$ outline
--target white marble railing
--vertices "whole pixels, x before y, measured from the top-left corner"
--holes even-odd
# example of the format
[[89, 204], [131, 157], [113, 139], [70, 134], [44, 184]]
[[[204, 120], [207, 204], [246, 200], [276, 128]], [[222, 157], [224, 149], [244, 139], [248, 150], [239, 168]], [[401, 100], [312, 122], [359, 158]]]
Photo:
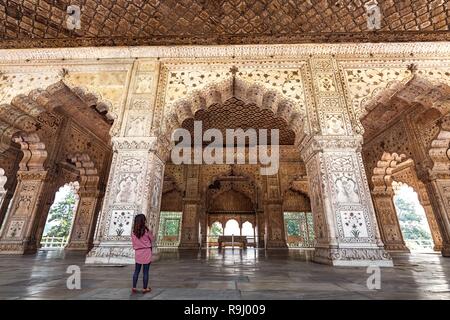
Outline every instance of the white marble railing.
[[41, 247], [44, 248], [63, 248], [66, 246], [68, 239], [68, 237], [42, 237], [41, 243]]

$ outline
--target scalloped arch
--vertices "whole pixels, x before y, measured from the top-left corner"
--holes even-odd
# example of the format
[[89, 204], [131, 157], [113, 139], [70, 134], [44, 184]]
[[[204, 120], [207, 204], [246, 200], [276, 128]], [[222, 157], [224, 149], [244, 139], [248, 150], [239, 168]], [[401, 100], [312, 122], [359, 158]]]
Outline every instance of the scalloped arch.
[[372, 180], [374, 188], [374, 191], [385, 191], [386, 189], [391, 187], [393, 180], [392, 175], [397, 171], [414, 165], [414, 161], [406, 156], [405, 154], [390, 153], [384, 152], [381, 158], [382, 159], [377, 162], [377, 166], [373, 170]]
[[170, 140], [170, 136], [174, 130], [180, 127], [184, 121], [194, 117], [196, 112], [200, 110], [208, 110], [211, 105], [218, 104], [222, 104], [229, 99], [234, 97], [247, 103], [255, 104], [258, 108], [263, 109], [271, 110], [275, 116], [279, 117], [285, 120], [289, 127], [296, 135], [296, 141], [300, 141], [304, 135], [309, 133], [307, 122], [306, 110], [290, 99], [283, 96], [283, 94], [275, 90], [271, 90], [260, 84], [253, 83], [249, 83], [240, 79], [229, 78], [220, 82], [211, 84], [203, 89], [194, 92], [185, 98], [177, 101], [170, 105], [165, 114], [165, 119], [162, 126], [162, 133], [165, 138]]

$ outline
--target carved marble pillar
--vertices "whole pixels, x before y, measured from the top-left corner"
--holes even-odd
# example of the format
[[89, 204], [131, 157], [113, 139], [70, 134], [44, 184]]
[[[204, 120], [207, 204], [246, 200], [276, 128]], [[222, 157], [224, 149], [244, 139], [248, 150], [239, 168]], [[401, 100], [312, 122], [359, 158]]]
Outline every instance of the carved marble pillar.
[[265, 222], [264, 209], [258, 209], [256, 212], [256, 218], [257, 236], [257, 240], [258, 240], [257, 244], [258, 248], [265, 248]]
[[429, 151], [429, 155], [432, 161], [432, 168], [418, 168], [418, 174], [424, 183], [439, 228], [442, 241], [442, 248], [441, 252], [444, 257], [450, 257], [450, 159], [450, 131], [442, 130], [441, 131], [431, 145], [431, 149]]
[[47, 171], [32, 171], [20, 171], [17, 173], [18, 181], [10, 209], [5, 217], [4, 226], [0, 235], [0, 253], [5, 254], [22, 254], [35, 252], [37, 246], [35, 236], [36, 231], [39, 220], [40, 210], [42, 199], [42, 193], [46, 191], [47, 175]]
[[181, 241], [179, 247], [184, 248], [195, 249], [199, 247], [199, 223], [201, 206], [201, 202], [199, 192], [199, 185], [200, 165], [187, 165], [186, 168], [187, 172], [186, 177], [186, 192], [185, 197], [183, 200], [183, 209], [182, 230]]
[[[162, 193], [163, 175], [165, 163], [156, 151], [157, 144], [156, 137], [117, 137], [112, 139], [114, 152], [102, 210], [97, 226], [94, 239], [94, 248], [87, 254], [86, 263], [91, 264], [134, 264], [134, 251], [131, 245], [131, 235], [134, 216], [141, 213], [146, 215], [149, 228], [156, 237], [158, 230], [161, 197]], [[152, 245], [156, 246], [156, 242]]]
[[279, 180], [279, 174], [265, 177], [266, 189], [264, 202], [266, 243], [266, 248], [287, 248], [286, 237], [284, 227], [284, 220], [282, 203]]
[[69, 238], [68, 243], [65, 249], [68, 250], [87, 251], [89, 248], [91, 236], [95, 227], [95, 211], [97, 207], [97, 203], [100, 193], [96, 188], [90, 189], [80, 188], [78, 193], [79, 197], [78, 205], [76, 211], [72, 229]]
[[207, 248], [207, 244], [208, 238], [207, 239], [208, 231], [208, 226], [207, 215], [205, 205], [203, 202], [200, 208], [200, 215], [199, 213], [200, 219], [200, 230], [201, 240], [200, 238], [202, 248]]
[[309, 181], [316, 242], [314, 259], [316, 262], [329, 264], [337, 266], [366, 266], [370, 265], [385, 266], [393, 266], [390, 255], [385, 251], [379, 233], [360, 151], [362, 137], [344, 136], [337, 137], [323, 136], [314, 136], [303, 146], [302, 155], [305, 162]]
[[420, 183], [418, 195], [419, 200], [424, 209], [426, 216], [430, 229], [433, 240], [434, 246], [433, 251], [441, 251], [443, 247], [442, 242], [442, 238], [438, 223], [437, 223], [435, 215], [430, 201], [428, 195], [425, 185], [422, 183]]
[[391, 187], [387, 190], [377, 190], [376, 187], [372, 193], [372, 199], [374, 204], [378, 225], [380, 232], [381, 238], [385, 246], [385, 249], [389, 251], [404, 252], [410, 252], [404, 241], [393, 199], [394, 193]]
[[442, 241], [442, 247], [441, 252], [444, 257], [450, 257], [450, 179], [440, 179], [436, 177], [431, 177], [431, 179], [425, 183], [436, 220], [439, 228]]

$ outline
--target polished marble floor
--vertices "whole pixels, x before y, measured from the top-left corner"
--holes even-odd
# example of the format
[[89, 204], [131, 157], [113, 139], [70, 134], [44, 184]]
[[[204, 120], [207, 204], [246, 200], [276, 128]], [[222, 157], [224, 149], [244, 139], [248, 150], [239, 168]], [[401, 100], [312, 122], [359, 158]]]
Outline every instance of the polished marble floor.
[[[161, 253], [161, 258], [150, 267], [150, 284], [153, 290], [147, 294], [130, 294], [131, 278], [134, 266], [120, 266], [110, 267], [84, 265], [84, 255], [59, 251], [41, 251], [35, 255], [17, 256], [0, 255], [0, 299], [182, 299], [214, 299], [218, 300], [235, 299], [450, 299], [450, 258], [444, 258], [436, 253], [420, 253], [398, 255], [394, 256], [395, 268], [381, 268], [381, 290], [368, 290], [366, 283], [369, 275], [366, 268], [331, 267], [310, 262], [311, 251], [293, 250], [277, 250], [269, 251], [249, 249], [242, 251], [229, 248], [219, 252], [215, 249], [199, 251], [166, 250]], [[69, 276], [66, 269], [71, 265], [78, 265], [81, 270], [81, 289], [68, 290], [66, 282]]]

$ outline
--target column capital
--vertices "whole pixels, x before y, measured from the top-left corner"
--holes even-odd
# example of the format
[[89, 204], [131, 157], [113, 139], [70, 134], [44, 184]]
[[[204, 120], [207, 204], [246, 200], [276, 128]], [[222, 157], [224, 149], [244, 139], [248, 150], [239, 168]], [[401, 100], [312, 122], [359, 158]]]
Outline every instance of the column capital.
[[308, 162], [315, 154], [319, 152], [330, 151], [356, 151], [360, 152], [362, 146], [363, 138], [361, 135], [345, 136], [329, 136], [317, 135], [313, 136], [300, 147], [301, 154], [305, 162]]
[[139, 152], [146, 151], [155, 153], [163, 162], [166, 162], [169, 156], [171, 148], [170, 147], [170, 142], [164, 139], [154, 136], [150, 136], [148, 137], [113, 137], [112, 140], [113, 150], [116, 154], [118, 152], [141, 151]]
[[18, 178], [22, 180], [43, 180], [47, 177], [48, 171], [40, 170], [32, 170], [30, 171], [18, 171], [17, 174]]
[[385, 186], [383, 187], [379, 186], [375, 186], [373, 190], [371, 192], [372, 195], [376, 196], [393, 197], [394, 195], [394, 191], [392, 187]]
[[157, 141], [157, 137], [112, 137], [111, 142], [112, 140], [113, 149], [116, 153], [118, 151], [133, 150], [145, 150], [152, 151], [156, 150]]
[[79, 197], [82, 198], [90, 198], [88, 197], [96, 198], [102, 194], [102, 192], [96, 188], [80, 188], [78, 192]]

